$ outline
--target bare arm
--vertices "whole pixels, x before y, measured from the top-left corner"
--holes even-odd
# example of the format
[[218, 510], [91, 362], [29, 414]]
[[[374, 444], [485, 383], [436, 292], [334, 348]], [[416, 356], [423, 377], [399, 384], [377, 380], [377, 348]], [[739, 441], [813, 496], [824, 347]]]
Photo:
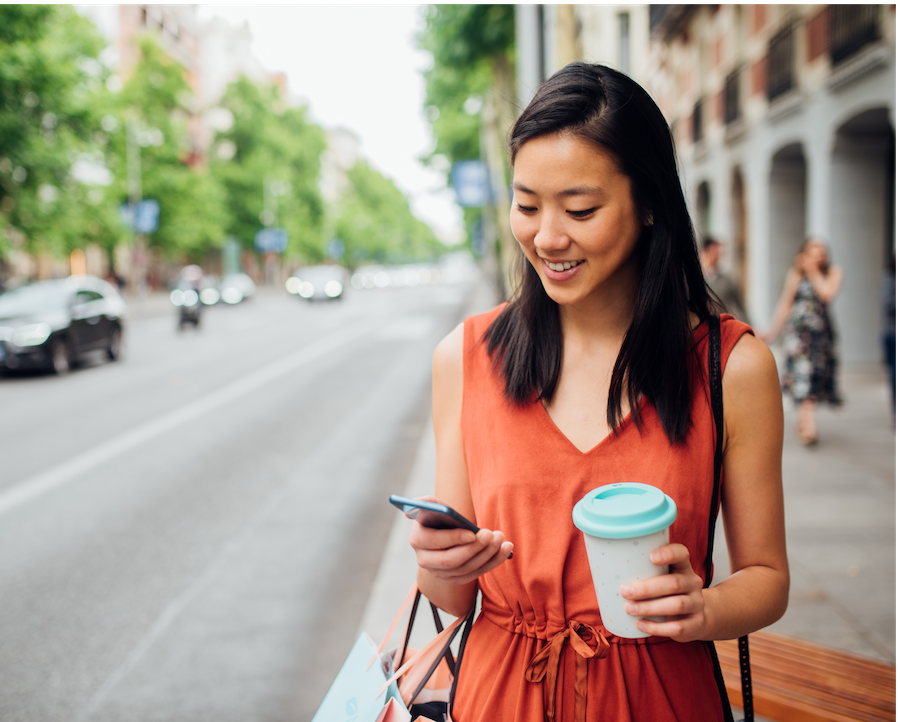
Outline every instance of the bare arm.
[[[416, 523], [411, 531], [410, 542], [416, 552], [419, 567], [418, 582], [420, 589], [435, 605], [456, 616], [464, 615], [471, 607], [477, 591], [477, 578], [505, 561], [512, 554], [512, 544], [506, 541], [502, 533], [483, 529], [476, 536], [464, 530], [437, 530], [427, 529]], [[436, 498], [477, 523], [463, 450], [461, 424], [463, 385], [463, 327], [461, 324], [438, 345], [433, 358], [433, 418], [437, 455], [437, 466], [435, 488]]]
[[830, 303], [836, 296], [840, 289], [843, 278], [843, 270], [838, 266], [832, 264], [826, 272], [822, 272], [816, 265], [804, 270], [818, 297], [823, 303]]
[[797, 269], [793, 267], [788, 272], [785, 281], [782, 294], [776, 307], [769, 328], [765, 331], [759, 334], [759, 338], [766, 342], [771, 342], [778, 336], [787, 318], [797, 290], [801, 276]]
[[773, 623], [783, 615], [787, 605], [789, 574], [785, 541], [781, 462], [783, 435], [782, 402], [774, 358], [764, 343], [745, 334], [732, 352], [722, 380], [725, 417], [722, 506], [732, 574], [717, 586], [702, 590], [702, 581], [691, 569], [688, 551], [682, 544], [671, 544], [650, 555], [654, 564], [671, 565], [672, 573], [622, 588], [624, 597], [634, 600], [627, 610], [636, 617], [667, 615], [666, 622], [638, 621], [638, 627], [651, 634], [670, 637], [678, 641], [725, 639], [738, 637]]

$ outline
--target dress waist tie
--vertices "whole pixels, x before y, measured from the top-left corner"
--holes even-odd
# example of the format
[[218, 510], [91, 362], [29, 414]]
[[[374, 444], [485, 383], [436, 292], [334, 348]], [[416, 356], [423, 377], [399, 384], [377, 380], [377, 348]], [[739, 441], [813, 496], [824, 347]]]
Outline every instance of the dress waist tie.
[[[593, 627], [573, 620], [568, 622], [568, 626], [555, 635], [550, 642], [534, 655], [525, 672], [526, 679], [530, 682], [544, 682], [545, 718], [553, 722], [556, 710], [556, 688], [560, 661], [567, 640], [576, 653], [575, 662], [575, 711], [574, 722], [586, 722], [587, 686], [588, 669], [587, 660], [593, 658], [605, 658], [609, 654], [610, 646], [605, 636]], [[594, 643], [594, 648], [580, 635], [584, 631]]]

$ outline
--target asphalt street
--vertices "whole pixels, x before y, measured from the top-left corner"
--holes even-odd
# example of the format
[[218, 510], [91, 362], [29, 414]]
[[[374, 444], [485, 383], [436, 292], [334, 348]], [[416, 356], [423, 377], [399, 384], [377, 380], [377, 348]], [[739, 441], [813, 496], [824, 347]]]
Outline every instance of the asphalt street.
[[384, 500], [405, 486], [429, 411], [430, 359], [435, 345], [460, 319], [471, 282], [353, 291], [339, 302], [310, 304], [271, 288], [239, 306], [208, 308], [198, 331], [177, 332], [175, 309], [158, 298], [134, 304], [122, 362], [90, 361], [63, 378], [34, 373], [1, 377], [0, 451], [3, 459], [0, 499], [0, 717], [4, 722], [228, 720], [306, 720], [312, 716], [354, 638], [396, 513]]

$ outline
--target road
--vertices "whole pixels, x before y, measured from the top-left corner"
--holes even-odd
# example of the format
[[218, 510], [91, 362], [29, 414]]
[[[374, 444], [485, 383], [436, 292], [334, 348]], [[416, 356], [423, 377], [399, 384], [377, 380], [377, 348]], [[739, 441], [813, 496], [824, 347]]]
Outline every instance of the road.
[[209, 308], [198, 331], [176, 332], [174, 307], [129, 323], [122, 362], [92, 361], [63, 378], [36, 374], [0, 378], [0, 450], [3, 462], [0, 489], [0, 715], [3, 722], [302, 721], [310, 719], [353, 641], [395, 514], [386, 496], [403, 488], [429, 408], [430, 358], [436, 342], [460, 320], [470, 285], [460, 284], [350, 292], [338, 303], [309, 304], [272, 289], [239, 306]]

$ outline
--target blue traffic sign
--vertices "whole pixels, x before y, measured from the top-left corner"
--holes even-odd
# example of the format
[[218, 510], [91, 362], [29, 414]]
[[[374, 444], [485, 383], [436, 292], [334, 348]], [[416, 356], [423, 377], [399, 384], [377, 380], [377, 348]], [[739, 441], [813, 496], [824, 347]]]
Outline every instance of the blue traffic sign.
[[485, 205], [490, 199], [487, 165], [481, 160], [465, 160], [454, 163], [451, 173], [451, 183], [456, 193], [458, 204], [463, 207], [479, 207]]
[[264, 228], [257, 232], [255, 236], [255, 246], [257, 250], [262, 253], [272, 252], [281, 253], [286, 250], [288, 239], [286, 230], [282, 228]]
[[121, 215], [126, 224], [136, 233], [149, 234], [155, 232], [158, 226], [160, 211], [159, 203], [155, 200], [150, 199], [146, 199], [136, 203], [125, 203], [121, 205], [120, 210]]

